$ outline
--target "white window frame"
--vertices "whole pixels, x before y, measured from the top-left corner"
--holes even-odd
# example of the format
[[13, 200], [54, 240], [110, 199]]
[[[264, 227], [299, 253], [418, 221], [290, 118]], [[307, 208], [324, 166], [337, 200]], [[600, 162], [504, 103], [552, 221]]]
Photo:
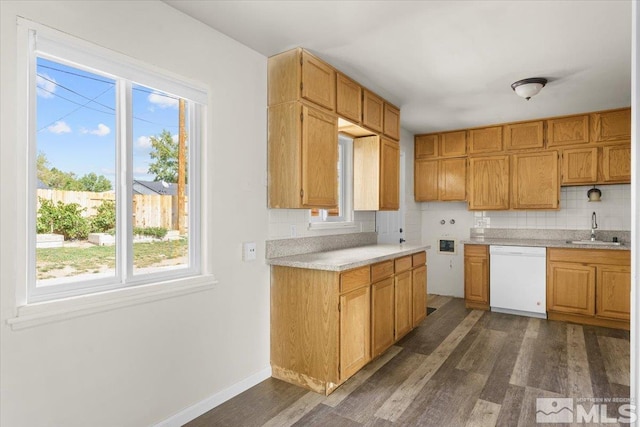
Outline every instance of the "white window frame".
[[320, 216], [311, 216], [311, 210], [308, 211], [309, 223], [308, 229], [355, 228], [353, 204], [353, 139], [340, 133], [338, 140], [339, 152], [339, 158], [338, 171], [340, 184], [338, 197], [339, 201], [338, 205], [340, 214], [339, 216], [328, 216], [326, 209], [320, 209]]
[[[25, 277], [26, 284], [18, 284], [16, 295], [18, 309], [17, 317], [7, 320], [13, 329], [112, 308], [210, 288], [216, 282], [206, 262], [207, 242], [200, 236], [207, 236], [206, 222], [202, 221], [206, 204], [201, 186], [207, 176], [202, 167], [206, 156], [203, 144], [206, 139], [205, 127], [208, 90], [203, 86], [136, 60], [25, 19], [18, 18], [19, 56], [18, 90], [25, 95], [24, 111], [19, 116], [19, 133], [28, 141], [26, 145], [26, 239], [27, 259]], [[90, 278], [52, 286], [48, 289], [36, 287], [36, 153], [36, 57], [43, 57], [81, 69], [109, 76], [116, 80], [117, 94], [116, 100], [117, 110], [116, 128], [117, 162], [116, 183], [117, 213], [116, 274], [107, 278]], [[133, 275], [132, 188], [133, 176], [132, 143], [132, 124], [128, 117], [132, 115], [131, 84], [139, 84], [188, 100], [189, 109], [190, 147], [188, 151], [189, 209], [189, 267], [156, 273]]]

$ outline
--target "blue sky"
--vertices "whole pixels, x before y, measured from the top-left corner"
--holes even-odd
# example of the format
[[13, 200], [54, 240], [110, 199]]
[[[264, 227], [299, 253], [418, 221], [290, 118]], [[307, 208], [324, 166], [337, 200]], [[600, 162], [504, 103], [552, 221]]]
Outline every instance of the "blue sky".
[[[114, 79], [102, 75], [91, 73], [38, 57], [37, 64], [37, 151], [45, 154], [50, 166], [66, 172], [73, 172], [79, 177], [91, 172], [104, 176], [115, 182], [116, 131], [115, 110], [116, 96]], [[144, 86], [134, 86], [133, 99], [134, 179], [154, 180], [147, 172], [150, 161], [150, 136], [159, 135], [164, 128], [175, 136], [178, 132], [178, 100]]]

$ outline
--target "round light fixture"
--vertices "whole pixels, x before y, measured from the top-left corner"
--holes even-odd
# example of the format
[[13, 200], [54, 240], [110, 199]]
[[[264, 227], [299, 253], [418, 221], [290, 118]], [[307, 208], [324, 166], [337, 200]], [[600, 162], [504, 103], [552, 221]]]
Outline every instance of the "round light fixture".
[[516, 92], [516, 94], [528, 100], [533, 96], [539, 93], [542, 88], [547, 84], [547, 79], [543, 78], [528, 78], [521, 80], [517, 81], [511, 84], [512, 89]]

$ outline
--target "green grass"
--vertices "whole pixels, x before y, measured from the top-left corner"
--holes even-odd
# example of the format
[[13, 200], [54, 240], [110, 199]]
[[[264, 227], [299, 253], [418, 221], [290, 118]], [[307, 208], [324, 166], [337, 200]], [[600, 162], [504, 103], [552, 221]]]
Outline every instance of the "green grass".
[[[69, 272], [64, 274], [65, 277], [91, 272], [96, 273], [102, 268], [111, 269], [115, 268], [115, 246], [93, 246], [84, 248], [74, 247], [36, 249], [36, 260], [37, 279], [40, 280], [54, 277], [51, 272], [69, 267]], [[142, 243], [134, 243], [134, 266], [137, 268], [150, 267], [163, 261], [186, 256], [188, 251], [187, 239], [179, 240]]]

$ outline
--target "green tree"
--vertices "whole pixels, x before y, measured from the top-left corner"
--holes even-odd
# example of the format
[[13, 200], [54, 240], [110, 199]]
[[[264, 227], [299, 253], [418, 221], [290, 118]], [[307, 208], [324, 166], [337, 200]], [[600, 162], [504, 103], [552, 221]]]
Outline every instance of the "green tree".
[[164, 181], [168, 183], [177, 183], [178, 173], [178, 153], [179, 145], [178, 141], [173, 138], [169, 131], [163, 130], [160, 135], [150, 137], [152, 148], [150, 155], [152, 162], [149, 167], [148, 173], [155, 175], [154, 181]]
[[112, 189], [111, 182], [107, 178], [102, 175], [99, 176], [92, 172], [85, 175], [78, 180], [84, 190], [83, 191], [99, 192], [108, 191]]
[[78, 178], [76, 174], [72, 172], [64, 172], [54, 167], [50, 167], [50, 164], [44, 153], [39, 152], [36, 159], [37, 178], [50, 188], [71, 191], [88, 191], [97, 192], [108, 191], [112, 189], [111, 183], [107, 178], [102, 175], [97, 175], [93, 172]]

